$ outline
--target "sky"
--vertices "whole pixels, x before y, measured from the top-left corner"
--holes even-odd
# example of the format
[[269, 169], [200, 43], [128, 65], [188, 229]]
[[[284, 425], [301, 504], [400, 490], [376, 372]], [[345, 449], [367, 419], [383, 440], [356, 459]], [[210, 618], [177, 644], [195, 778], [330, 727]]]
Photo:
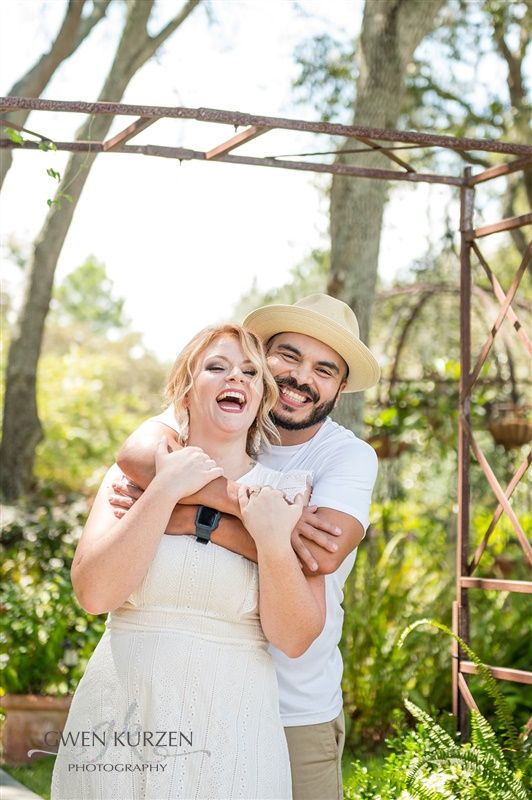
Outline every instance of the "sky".
[[[143, 332], [145, 344], [162, 359], [172, 359], [191, 336], [203, 326], [228, 319], [242, 294], [255, 282], [263, 291], [287, 282], [290, 269], [304, 260], [314, 248], [328, 247], [328, 178], [314, 174], [237, 165], [175, 161], [137, 155], [101, 154], [92, 169], [59, 260], [56, 282], [91, 255], [103, 262], [135, 330]], [[292, 83], [298, 73], [293, 54], [297, 43], [319, 33], [355, 37], [361, 24], [362, 0], [214, 0], [211, 19], [200, 5], [155, 57], [136, 74], [123, 97], [123, 103], [214, 108], [312, 120], [318, 117], [313, 107], [296, 104]], [[456, 222], [458, 213], [453, 191], [441, 186], [407, 185], [395, 188], [386, 210], [380, 256], [380, 276], [386, 283], [426, 251], [428, 240], [437, 241], [443, 232], [443, 208], [449, 204]], [[63, 170], [66, 153], [16, 152], [0, 198], [1, 237], [7, 288], [16, 296], [21, 296], [21, 272], [5, 261], [6, 242], [11, 239], [28, 247], [41, 228], [55, 186], [46, 169]], [[65, 11], [63, 0], [8, 0], [0, 5], [0, 91], [4, 95], [17, 78], [47, 49]], [[81, 48], [58, 71], [42, 96], [51, 99], [96, 100], [112, 57], [122, 11], [114, 2], [107, 20], [99, 24]], [[232, 127], [187, 121], [162, 120], [136, 137], [135, 142], [207, 149], [231, 137]], [[300, 152], [310, 146], [305, 134], [275, 131], [241, 149], [259, 155]], [[53, 139], [72, 139], [81, 116], [39, 112], [32, 114], [25, 125]], [[175, 0], [159, 0], [153, 30], [158, 30], [181, 4]], [[111, 134], [127, 126], [131, 119], [116, 119]]]

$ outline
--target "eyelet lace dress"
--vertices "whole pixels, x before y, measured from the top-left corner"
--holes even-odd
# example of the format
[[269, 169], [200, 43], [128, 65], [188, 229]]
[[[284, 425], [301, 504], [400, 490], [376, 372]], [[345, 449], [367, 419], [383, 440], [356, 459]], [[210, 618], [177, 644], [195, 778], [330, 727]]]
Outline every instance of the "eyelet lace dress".
[[[109, 614], [104, 633], [76, 690], [58, 751], [52, 781], [52, 800], [263, 800], [283, 800], [291, 797], [291, 781], [287, 747], [279, 713], [277, 680], [258, 614], [258, 571], [255, 563], [214, 544], [204, 545], [185, 535], [163, 535], [150, 568], [138, 588], [119, 609]], [[292, 495], [305, 489], [306, 472], [282, 475], [258, 464], [239, 481], [246, 484], [281, 485], [287, 480]]]

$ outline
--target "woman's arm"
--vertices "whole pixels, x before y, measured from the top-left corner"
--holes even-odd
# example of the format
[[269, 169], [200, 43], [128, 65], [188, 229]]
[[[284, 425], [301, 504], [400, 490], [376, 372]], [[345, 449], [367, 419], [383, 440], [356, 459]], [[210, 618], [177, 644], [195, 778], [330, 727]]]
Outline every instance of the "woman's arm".
[[325, 621], [325, 582], [323, 576], [305, 577], [291, 545], [290, 534], [303, 510], [302, 499], [297, 497], [295, 504], [289, 505], [280, 492], [269, 487], [250, 487], [240, 486], [239, 499], [244, 523], [256, 542], [259, 577], [259, 606], [261, 622], [266, 638], [288, 656], [294, 658], [303, 654], [322, 631]]
[[120, 606], [141, 582], [150, 565], [175, 503], [201, 486], [221, 475], [223, 470], [199, 448], [192, 447], [169, 453], [166, 439], [161, 439], [156, 458], [156, 475], [142, 496], [122, 519], [117, 520], [107, 499], [109, 487], [118, 469], [116, 465], [109, 470], [99, 490], [76, 550], [71, 571], [73, 587], [80, 604], [90, 613], [98, 614], [110, 611]]
[[[180, 448], [179, 440], [176, 432], [164, 423], [155, 418], [146, 421], [130, 435], [119, 451], [117, 458], [117, 462], [124, 474], [142, 489], [146, 488], [155, 474], [155, 452], [162, 435], [166, 435], [175, 450]], [[238, 517], [240, 513], [238, 501], [238, 484], [221, 477], [188, 496], [181, 498], [180, 502], [189, 505], [205, 505]]]

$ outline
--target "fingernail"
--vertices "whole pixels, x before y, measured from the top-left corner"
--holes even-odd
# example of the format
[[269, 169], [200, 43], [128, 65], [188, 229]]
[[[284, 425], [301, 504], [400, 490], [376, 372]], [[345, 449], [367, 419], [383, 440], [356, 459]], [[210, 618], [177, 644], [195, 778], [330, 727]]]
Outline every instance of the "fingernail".
[[338, 549], [338, 545], [335, 543], [332, 544], [332, 549], [333, 551], [337, 551]]
[[312, 571], [316, 571], [318, 568], [318, 564], [315, 562], [314, 561], [311, 565], [311, 569]]
[[335, 533], [338, 534], [338, 535], [342, 533], [342, 529], [338, 527], [335, 528]]

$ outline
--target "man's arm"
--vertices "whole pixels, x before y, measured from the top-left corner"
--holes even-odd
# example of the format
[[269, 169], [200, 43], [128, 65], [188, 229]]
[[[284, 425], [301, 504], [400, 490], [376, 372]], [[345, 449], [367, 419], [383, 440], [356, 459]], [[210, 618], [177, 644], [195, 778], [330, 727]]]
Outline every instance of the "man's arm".
[[[334, 573], [344, 560], [358, 545], [364, 536], [364, 529], [361, 523], [354, 517], [346, 513], [329, 508], [318, 508], [314, 514], [304, 514], [294, 529], [291, 540], [293, 548], [303, 564], [305, 575], [322, 575]], [[341, 530], [340, 534], [336, 533], [334, 540], [323, 532], [326, 526], [330, 526], [330, 532]]]
[[[159, 421], [151, 419], [145, 422], [130, 435], [120, 450], [117, 458], [117, 462], [122, 471], [137, 485], [144, 490], [155, 476], [155, 452], [162, 435], [166, 435], [174, 444], [179, 444], [176, 432], [170, 427]], [[221, 477], [190, 497], [181, 499], [181, 503], [187, 505], [205, 505], [240, 518], [240, 508], [238, 502], [238, 484]]]
[[309, 520], [301, 518], [299, 527], [292, 536], [292, 546], [305, 565], [313, 555], [319, 567], [312, 574], [328, 574], [333, 573], [362, 540], [368, 523], [370, 502], [378, 468], [376, 453], [371, 446], [354, 437], [348, 437], [336, 447], [332, 448], [320, 462], [314, 474], [312, 495], [310, 501], [317, 508], [316, 515], [322, 521], [341, 529], [341, 534], [336, 540], [337, 548], [333, 551], [315, 547], [322, 544], [321, 535], [311, 528], [306, 531], [303, 523]]
[[[241, 522], [238, 498], [238, 484], [222, 477], [213, 481], [191, 497], [183, 498], [172, 514], [166, 532], [176, 534], [193, 534], [195, 529], [195, 516], [198, 505], [205, 505], [221, 511], [223, 515], [219, 525], [212, 538], [215, 543], [256, 562], [257, 558], [255, 543]], [[359, 540], [353, 543], [349, 536], [343, 537], [344, 543], [337, 548], [336, 539], [342, 531], [342, 518], [356, 522], [353, 518], [330, 509], [323, 509], [324, 513], [311, 513], [306, 508], [292, 536], [292, 544], [304, 567], [306, 575], [333, 573], [345, 556], [355, 547]], [[118, 455], [117, 463], [130, 480], [143, 489], [149, 484], [155, 473], [155, 451], [163, 433], [175, 444], [179, 442], [175, 430], [161, 421], [150, 418], [129, 436]], [[115, 491], [122, 494], [134, 496], [134, 492], [125, 491], [114, 484]], [[346, 555], [338, 556], [338, 550]]]
[[[211, 541], [233, 552], [243, 556], [252, 561], [257, 562], [257, 552], [255, 543], [241, 521], [234, 517], [223, 513], [219, 524], [211, 536]], [[172, 535], [185, 534], [195, 534], [195, 517], [198, 506], [186, 505], [176, 505], [165, 532]]]

